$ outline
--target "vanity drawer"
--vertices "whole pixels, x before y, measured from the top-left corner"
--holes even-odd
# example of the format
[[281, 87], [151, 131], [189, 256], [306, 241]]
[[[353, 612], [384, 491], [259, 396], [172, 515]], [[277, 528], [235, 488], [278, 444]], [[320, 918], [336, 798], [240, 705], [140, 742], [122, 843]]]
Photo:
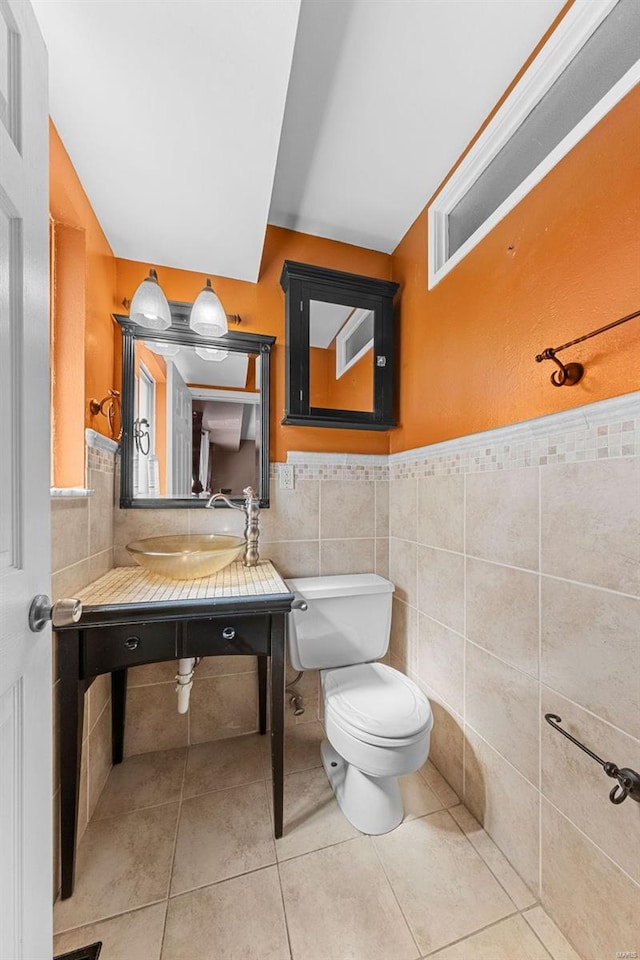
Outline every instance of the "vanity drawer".
[[84, 670], [84, 676], [88, 677], [126, 667], [158, 661], [177, 659], [176, 623], [133, 623], [133, 624], [92, 629], [84, 632], [82, 650]]
[[190, 622], [187, 627], [187, 637], [183, 657], [213, 656], [218, 655], [269, 654], [270, 616], [237, 616], [231, 615], [226, 617], [218, 617]]

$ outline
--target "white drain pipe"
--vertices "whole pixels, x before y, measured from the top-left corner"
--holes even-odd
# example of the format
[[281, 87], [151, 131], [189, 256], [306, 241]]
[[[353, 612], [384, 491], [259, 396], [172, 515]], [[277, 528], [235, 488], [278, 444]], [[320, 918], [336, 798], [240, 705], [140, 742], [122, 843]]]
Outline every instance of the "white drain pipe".
[[178, 697], [177, 707], [180, 714], [188, 713], [189, 703], [195, 669], [198, 661], [194, 658], [185, 658], [178, 661], [178, 671], [176, 675], [176, 690]]

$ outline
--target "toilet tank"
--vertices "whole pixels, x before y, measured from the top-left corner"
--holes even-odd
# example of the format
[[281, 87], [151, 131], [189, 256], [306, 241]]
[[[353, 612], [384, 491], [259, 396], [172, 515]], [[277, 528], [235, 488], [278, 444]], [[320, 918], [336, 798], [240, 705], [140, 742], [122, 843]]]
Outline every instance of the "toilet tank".
[[288, 617], [288, 648], [291, 665], [295, 670], [332, 668], [371, 661], [383, 656], [388, 648], [390, 631], [393, 584], [382, 577], [372, 574], [350, 575], [293, 579], [286, 581], [292, 593], [307, 604], [307, 610], [294, 609]]

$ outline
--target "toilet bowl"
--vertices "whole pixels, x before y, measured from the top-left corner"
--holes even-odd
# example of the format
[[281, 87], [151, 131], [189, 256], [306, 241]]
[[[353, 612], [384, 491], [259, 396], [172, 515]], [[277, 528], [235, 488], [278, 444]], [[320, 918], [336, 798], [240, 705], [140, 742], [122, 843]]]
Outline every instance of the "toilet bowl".
[[305, 609], [294, 609], [288, 619], [288, 654], [295, 670], [320, 668], [327, 739], [320, 748], [323, 766], [342, 812], [357, 829], [366, 834], [382, 834], [390, 831], [403, 820], [403, 807], [398, 778], [420, 768], [428, 757], [433, 718], [429, 701], [415, 683], [398, 671], [373, 659], [382, 656], [388, 648], [393, 585], [383, 578], [373, 575], [352, 575], [341, 577], [295, 579], [288, 582], [291, 591], [304, 602]]

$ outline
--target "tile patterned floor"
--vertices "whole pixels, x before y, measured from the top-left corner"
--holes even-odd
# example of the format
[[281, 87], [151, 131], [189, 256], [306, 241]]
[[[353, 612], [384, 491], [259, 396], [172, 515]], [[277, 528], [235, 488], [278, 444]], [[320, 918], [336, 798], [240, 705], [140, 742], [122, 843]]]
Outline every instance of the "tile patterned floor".
[[101, 960], [415, 960], [580, 960], [504, 857], [431, 764], [402, 781], [406, 815], [404, 823], [389, 835], [373, 838], [359, 834], [340, 813], [319, 762], [320, 723], [306, 723], [286, 728], [285, 837], [273, 842], [268, 740], [254, 735], [132, 757], [112, 771], [78, 851], [76, 891], [71, 899], [55, 906], [56, 955], [102, 939]]

